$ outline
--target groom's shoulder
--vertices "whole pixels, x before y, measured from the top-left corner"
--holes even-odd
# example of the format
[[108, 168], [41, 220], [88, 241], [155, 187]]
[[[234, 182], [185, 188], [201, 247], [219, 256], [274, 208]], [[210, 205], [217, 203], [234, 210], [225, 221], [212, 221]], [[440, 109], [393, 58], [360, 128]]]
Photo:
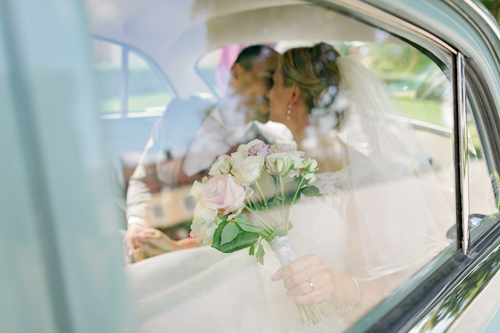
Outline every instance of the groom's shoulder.
[[217, 105], [217, 103], [214, 99], [210, 98], [206, 98], [197, 96], [193, 96], [188, 99], [183, 99], [177, 98], [172, 100], [168, 105], [159, 122], [171, 121], [173, 120], [180, 121], [184, 120], [191, 121], [195, 119], [199, 119], [203, 120], [205, 118], [211, 113], [213, 112]]
[[258, 127], [260, 132], [264, 134], [273, 138], [275, 142], [280, 143], [286, 143], [293, 142], [294, 140], [292, 133], [289, 128], [285, 125], [281, 123], [270, 121], [266, 122], [265, 124], [255, 121], [255, 125]]

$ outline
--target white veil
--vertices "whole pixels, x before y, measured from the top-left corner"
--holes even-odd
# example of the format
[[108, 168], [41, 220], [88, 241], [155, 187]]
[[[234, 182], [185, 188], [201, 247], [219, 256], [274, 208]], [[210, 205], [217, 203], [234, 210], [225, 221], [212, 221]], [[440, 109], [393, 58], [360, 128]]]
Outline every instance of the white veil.
[[338, 136], [343, 143], [352, 185], [352, 199], [359, 237], [364, 265], [355, 266], [352, 273], [361, 280], [368, 280], [414, 267], [418, 267], [434, 256], [447, 245], [444, 235], [440, 234], [438, 226], [441, 222], [451, 226], [453, 222], [453, 216], [439, 188], [430, 163], [423, 151], [414, 129], [407, 117], [396, 110], [379, 78], [368, 68], [358, 56], [339, 57], [337, 61], [341, 73], [340, 91], [347, 91], [348, 106], [341, 114], [340, 128]]

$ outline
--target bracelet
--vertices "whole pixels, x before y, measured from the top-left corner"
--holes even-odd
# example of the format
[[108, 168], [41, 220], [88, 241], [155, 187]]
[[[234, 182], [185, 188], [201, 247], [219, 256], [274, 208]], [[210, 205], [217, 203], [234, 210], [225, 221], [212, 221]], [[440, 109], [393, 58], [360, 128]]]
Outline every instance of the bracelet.
[[355, 283], [356, 287], [356, 297], [354, 301], [347, 307], [343, 309], [337, 309], [338, 312], [347, 312], [353, 309], [358, 303], [360, 299], [360, 287], [358, 282], [357, 281], [357, 280], [350, 276], [347, 276]]

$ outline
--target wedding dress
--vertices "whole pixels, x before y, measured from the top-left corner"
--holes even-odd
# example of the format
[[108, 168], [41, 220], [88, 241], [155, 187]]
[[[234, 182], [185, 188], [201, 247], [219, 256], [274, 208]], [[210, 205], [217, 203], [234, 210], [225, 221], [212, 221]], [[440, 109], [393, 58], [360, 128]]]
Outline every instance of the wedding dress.
[[[360, 315], [374, 305], [448, 245], [441, 224], [452, 225], [453, 217], [429, 164], [409, 123], [400, 119], [377, 78], [357, 60], [350, 57], [340, 57], [338, 61], [343, 79], [339, 88], [349, 92], [349, 101], [343, 105], [339, 97], [332, 107], [347, 110], [339, 114], [338, 136], [343, 146], [344, 166], [340, 171], [319, 173], [315, 184], [323, 195], [319, 197], [305, 197], [291, 207], [290, 218], [293, 228], [288, 232], [293, 249], [299, 257], [308, 254], [316, 254], [327, 267], [353, 277], [362, 284], [361, 300], [350, 312], [336, 311], [336, 305], [332, 304], [333, 314], [315, 325], [310, 322], [300, 323], [295, 304], [287, 297], [282, 282], [273, 282], [269, 279], [280, 267], [278, 260], [265, 241], [265, 265], [257, 264], [246, 248], [227, 255], [209, 247], [203, 247], [177, 251], [144, 260], [126, 268], [131, 284], [139, 320], [139, 332], [161, 332], [165, 331], [186, 332], [208, 331], [229, 332], [341, 332], [348, 328], [353, 319], [349, 312]], [[378, 290], [378, 296], [368, 300], [366, 295], [373, 295], [373, 290]]]
[[[271, 248], [266, 244], [265, 265], [260, 265], [248, 253], [248, 248], [231, 254], [225, 254], [209, 247], [204, 247], [178, 251], [151, 258], [127, 267], [134, 294], [140, 321], [140, 332], [174, 331], [179, 332], [213, 331], [224, 332], [341, 332], [347, 327], [336, 313], [314, 327], [310, 322], [301, 325], [295, 305], [286, 295], [282, 282], [273, 282], [269, 279], [279, 269], [280, 265]], [[345, 169], [334, 173], [318, 174], [317, 186], [324, 195], [320, 198], [305, 198], [291, 208], [290, 219], [294, 227], [289, 233], [293, 248], [299, 256], [311, 253], [318, 255], [328, 267], [347, 274], [348, 269], [345, 261], [349, 228], [345, 215], [347, 202], [349, 195], [349, 176]], [[320, 221], [329, 221], [330, 223], [317, 223]], [[315, 216], [314, 221], [309, 218]]]
[[[331, 315], [315, 326], [310, 322], [300, 323], [295, 304], [287, 297], [282, 282], [273, 282], [269, 279], [280, 267], [278, 260], [265, 241], [265, 265], [259, 265], [245, 249], [227, 255], [209, 247], [204, 247], [178, 251], [147, 259], [126, 268], [131, 282], [140, 324], [138, 332], [157, 332], [164, 331], [187, 332], [207, 331], [230, 332], [341, 332], [348, 328], [343, 312], [336, 311]], [[297, 256], [314, 253], [330, 268], [354, 277], [360, 281], [373, 281], [379, 287], [385, 288], [383, 297], [400, 284], [424, 263], [444, 248], [445, 242], [435, 242], [439, 245], [432, 251], [422, 249], [417, 252], [420, 258], [397, 272], [366, 276], [366, 270], [357, 269], [358, 264], [352, 262], [353, 245], [348, 242], [353, 237], [360, 237], [347, 218], [349, 201], [353, 194], [348, 168], [336, 172], [319, 174], [316, 184], [323, 196], [316, 198], [304, 198], [291, 209], [290, 217], [293, 227], [288, 233]], [[418, 250], [410, 245], [406, 250]], [[428, 231], [422, 236], [431, 236]], [[415, 231], [409, 230], [406, 236]]]

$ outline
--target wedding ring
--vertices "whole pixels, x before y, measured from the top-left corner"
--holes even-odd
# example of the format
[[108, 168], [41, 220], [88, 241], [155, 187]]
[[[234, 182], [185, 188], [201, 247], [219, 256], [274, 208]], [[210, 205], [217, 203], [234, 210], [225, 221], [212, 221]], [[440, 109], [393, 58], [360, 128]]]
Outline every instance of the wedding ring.
[[312, 282], [308, 281], [307, 281], [309, 284], [311, 288], [311, 292], [315, 292], [313, 291], [315, 290], [313, 285]]

